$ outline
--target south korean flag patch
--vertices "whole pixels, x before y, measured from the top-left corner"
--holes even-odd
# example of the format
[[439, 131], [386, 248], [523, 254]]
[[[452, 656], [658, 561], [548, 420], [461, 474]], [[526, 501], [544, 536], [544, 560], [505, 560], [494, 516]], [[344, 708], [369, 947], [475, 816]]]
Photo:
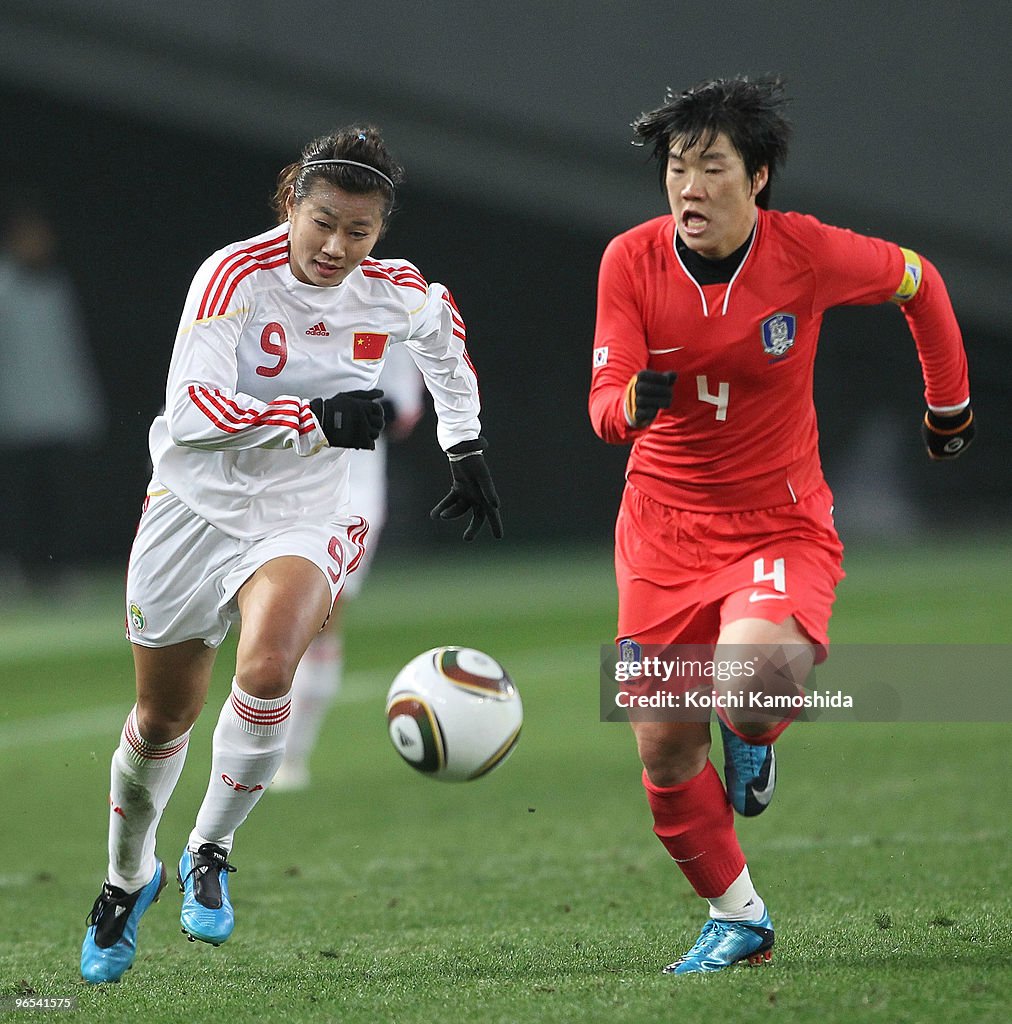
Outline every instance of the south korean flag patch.
[[600, 346], [593, 349], [593, 367], [598, 368], [607, 365], [609, 354], [609, 346]]
[[778, 313], [763, 321], [761, 327], [761, 338], [763, 350], [768, 357], [773, 361], [781, 359], [786, 355], [795, 342], [796, 328], [796, 318], [793, 314], [785, 313]]

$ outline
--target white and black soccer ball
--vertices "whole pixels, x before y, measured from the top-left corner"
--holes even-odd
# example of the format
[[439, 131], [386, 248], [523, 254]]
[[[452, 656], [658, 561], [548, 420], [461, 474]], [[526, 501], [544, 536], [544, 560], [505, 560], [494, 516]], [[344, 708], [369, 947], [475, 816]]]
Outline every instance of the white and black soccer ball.
[[481, 777], [500, 765], [514, 749], [523, 723], [523, 708], [519, 692], [506, 670], [492, 657], [472, 648], [448, 646], [431, 649], [411, 660], [397, 675], [388, 692], [386, 713], [390, 738], [396, 750], [410, 766], [426, 776], [442, 781], [465, 781]]

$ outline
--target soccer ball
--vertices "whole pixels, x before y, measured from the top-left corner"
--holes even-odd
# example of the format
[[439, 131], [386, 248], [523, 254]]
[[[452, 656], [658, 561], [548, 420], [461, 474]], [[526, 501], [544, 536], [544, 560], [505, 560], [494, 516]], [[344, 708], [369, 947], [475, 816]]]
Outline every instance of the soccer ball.
[[397, 752], [414, 770], [441, 781], [466, 781], [483, 776], [505, 761], [516, 745], [524, 718], [520, 694], [505, 669], [489, 655], [471, 648], [448, 646], [435, 648], [415, 657], [398, 673], [388, 692], [386, 713], [390, 738]]

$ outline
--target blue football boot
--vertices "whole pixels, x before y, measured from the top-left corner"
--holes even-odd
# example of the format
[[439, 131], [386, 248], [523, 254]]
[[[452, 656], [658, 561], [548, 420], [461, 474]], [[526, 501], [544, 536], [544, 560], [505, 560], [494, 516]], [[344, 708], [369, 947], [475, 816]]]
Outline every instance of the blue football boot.
[[182, 930], [191, 941], [199, 940], [217, 946], [228, 940], [234, 927], [234, 913], [229, 897], [227, 876], [236, 870], [228, 861], [226, 851], [215, 843], [203, 843], [194, 854], [188, 848], [184, 849], [179, 865], [177, 877], [183, 898], [180, 921]]
[[762, 918], [754, 922], [719, 921], [711, 919], [704, 926], [698, 939], [689, 951], [673, 963], [663, 969], [665, 974], [680, 974], [713, 972], [743, 961], [750, 965], [758, 965], [770, 962], [774, 943], [774, 932], [770, 916], [766, 911]]
[[754, 745], [747, 743], [718, 719], [723, 740], [725, 781], [728, 798], [733, 807], [740, 815], [749, 817], [758, 815], [764, 811], [771, 801], [776, 783], [776, 763], [773, 745]]
[[87, 919], [89, 925], [82, 945], [80, 967], [82, 978], [89, 983], [117, 982], [132, 965], [136, 955], [136, 937], [140, 918], [152, 903], [156, 901], [167, 880], [163, 864], [159, 861], [149, 883], [131, 894], [105, 881]]

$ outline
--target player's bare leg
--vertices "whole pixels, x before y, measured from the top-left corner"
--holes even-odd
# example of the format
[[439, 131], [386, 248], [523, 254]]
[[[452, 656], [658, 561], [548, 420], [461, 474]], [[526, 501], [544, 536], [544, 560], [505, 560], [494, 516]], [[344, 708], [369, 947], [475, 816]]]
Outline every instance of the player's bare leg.
[[262, 565], [239, 590], [237, 597], [242, 623], [232, 690], [221, 711], [213, 740], [211, 773], [208, 788], [177, 871], [183, 898], [181, 928], [191, 938], [219, 945], [229, 937], [235, 924], [228, 889], [228, 874], [235, 870], [228, 860], [235, 830], [242, 824], [271, 781], [283, 757], [291, 702], [290, 693], [294, 671], [310, 642], [326, 621], [331, 605], [331, 590], [320, 569], [306, 558], [291, 556], [276, 558]]
[[[740, 661], [756, 658], [758, 670], [754, 676], [734, 679], [724, 684], [715, 683], [716, 692], [754, 691], [768, 696], [792, 698], [803, 693], [803, 686], [815, 661], [815, 646], [794, 617], [789, 616], [779, 623], [760, 618], [743, 618], [727, 623], [721, 630], [715, 654], [715, 660]], [[732, 706], [726, 708], [728, 723], [748, 740], [760, 743], [771, 742], [793, 718], [795, 714], [758, 714], [754, 709]]]
[[193, 725], [205, 704], [217, 651], [206, 646], [202, 640], [197, 639], [159, 648], [152, 648], [132, 644], [137, 686], [137, 719], [141, 735], [150, 743], [165, 743], [187, 732]]
[[752, 708], [749, 703], [753, 693], [762, 698], [774, 695], [790, 699], [797, 695], [814, 662], [814, 645], [792, 615], [779, 622], [757, 617], [740, 618], [726, 623], [720, 633], [714, 656], [717, 663], [749, 665], [751, 672], [733, 674], [725, 681], [714, 680], [714, 693], [726, 703], [717, 709], [724, 750], [724, 768], [728, 796], [736, 811], [745, 816], [756, 816], [768, 808], [776, 783], [776, 763], [773, 742], [797, 712], [793, 710], [776, 713]]
[[244, 691], [260, 698], [277, 697], [288, 693], [296, 666], [313, 638], [319, 633], [331, 612], [331, 591], [320, 569], [313, 563], [301, 557], [292, 556], [272, 559], [255, 572], [238, 592], [237, 598], [242, 621], [242, 630], [237, 651], [236, 678]]
[[630, 711], [630, 722], [636, 739], [638, 752], [648, 779], [654, 786], [667, 787], [679, 785], [697, 776], [706, 766], [711, 745], [710, 730], [708, 724], [696, 722], [671, 722], [651, 720], [639, 720], [636, 708]]

